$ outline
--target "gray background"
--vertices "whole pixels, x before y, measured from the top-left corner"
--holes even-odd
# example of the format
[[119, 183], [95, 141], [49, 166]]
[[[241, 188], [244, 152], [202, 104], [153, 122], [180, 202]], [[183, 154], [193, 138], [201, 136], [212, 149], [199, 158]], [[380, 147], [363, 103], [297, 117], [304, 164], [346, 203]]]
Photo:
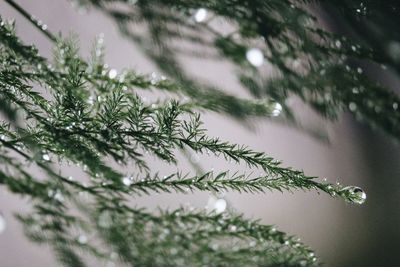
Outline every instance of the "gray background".
[[[277, 193], [257, 194], [256, 195], [229, 193], [225, 196], [231, 206], [250, 217], [262, 219], [263, 223], [277, 225], [279, 229], [298, 236], [307, 244], [311, 246], [328, 266], [398, 266], [396, 251], [400, 252], [400, 211], [400, 182], [399, 178], [400, 166], [396, 163], [400, 147], [383, 135], [371, 132], [368, 128], [355, 122], [350, 115], [344, 114], [336, 123], [328, 123], [318, 118], [295, 99], [291, 105], [299, 111], [304, 123], [316, 124], [327, 132], [331, 140], [330, 144], [321, 142], [301, 131], [264, 119], [251, 120], [252, 128], [223, 115], [207, 112], [202, 116], [210, 136], [217, 136], [230, 141], [247, 145], [284, 161], [284, 165], [302, 169], [308, 174], [325, 177], [332, 182], [340, 181], [344, 185], [359, 185], [367, 192], [368, 198], [365, 205], [355, 206], [313, 192]], [[146, 73], [157, 72], [157, 68], [131, 43], [121, 37], [112, 21], [95, 10], [80, 15], [67, 1], [17, 1], [31, 13], [45, 22], [53, 32], [62, 32], [64, 36], [72, 32], [78, 33], [83, 56], [87, 56], [96, 34], [104, 33], [106, 44], [106, 60], [109, 65], [119, 70], [127, 66]], [[23, 266], [58, 266], [49, 248], [31, 243], [24, 237], [21, 226], [13, 217], [13, 213], [29, 210], [29, 200], [10, 195], [4, 188], [0, 188], [0, 209], [7, 221], [7, 228], [0, 236], [0, 267]], [[240, 96], [247, 96], [239, 87], [234, 76], [232, 66], [225, 62], [216, 63], [182, 58], [187, 67], [188, 72], [193, 73]], [[166, 194], [134, 198], [135, 203], [153, 208], [160, 206], [176, 207], [188, 203], [197, 207], [205, 207], [210, 196], [204, 192], [186, 195]], [[35, 43], [43, 55], [50, 56], [52, 47], [50, 42], [4, 2], [0, 2], [0, 13], [3, 18], [16, 18], [18, 35], [27, 43]], [[235, 168], [230, 164], [204, 156], [199, 156], [200, 163], [204, 169], [214, 169]], [[177, 167], [158, 166], [154, 164], [155, 168], [166, 171]], [[180, 166], [189, 170], [189, 164], [183, 160]]]

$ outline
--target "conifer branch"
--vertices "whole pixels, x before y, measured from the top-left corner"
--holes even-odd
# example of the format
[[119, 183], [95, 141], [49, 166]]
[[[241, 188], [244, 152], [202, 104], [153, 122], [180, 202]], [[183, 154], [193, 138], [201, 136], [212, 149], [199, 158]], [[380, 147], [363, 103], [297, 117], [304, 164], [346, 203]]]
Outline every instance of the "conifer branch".
[[23, 8], [14, 1], [12, 0], [5, 0], [5, 2], [6, 2], [22, 15], [24, 17], [29, 21], [33, 24], [32, 25], [42, 32], [47, 38], [54, 42], [57, 40], [53, 34], [46, 30], [47, 29], [47, 25], [43, 25], [43, 23], [35, 18], [35, 17], [31, 15]]
[[[119, 72], [105, 64], [102, 36], [95, 42], [91, 57], [87, 60], [80, 56], [76, 38], [63, 39], [47, 31], [47, 27], [12, 0], [5, 1], [50, 39], [55, 46], [53, 61], [41, 56], [34, 45], [25, 45], [15, 33], [14, 24], [0, 20], [0, 185], [21, 196], [28, 197], [34, 209], [32, 214], [17, 216], [24, 225], [27, 236], [38, 243], [50, 243], [62, 264], [69, 266], [87, 266], [79, 250], [102, 261], [112, 261], [137, 266], [320, 266], [313, 252], [295, 238], [266, 225], [234, 214], [232, 210], [206, 212], [187, 209], [150, 211], [133, 207], [129, 201], [131, 196], [160, 192], [173, 193], [232, 191], [250, 193], [273, 191], [315, 190], [361, 205], [367, 197], [359, 187], [321, 182], [299, 170], [292, 169], [264, 153], [208, 135], [197, 112], [203, 110], [226, 113], [242, 119], [252, 116], [273, 117], [281, 113], [296, 125], [296, 118], [286, 100], [295, 94], [321, 115], [330, 119], [337, 118], [342, 110], [349, 109], [356, 116], [398, 138], [400, 133], [399, 96], [366, 77], [359, 65], [346, 66], [346, 61], [354, 59], [389, 65], [398, 70], [396, 58], [319, 28], [317, 19], [305, 6], [314, 1], [256, 0], [250, 2], [229, 0], [203, 2], [174, 0], [128, 1], [81, 1], [99, 9], [114, 20], [125, 37], [139, 45], [167, 76], [143, 75], [128, 69]], [[232, 95], [215, 86], [195, 80], [185, 72], [178, 59], [180, 53], [220, 60], [229, 60], [237, 69], [237, 78], [254, 98], [244, 99]], [[150, 155], [168, 164], [179, 164], [177, 154], [179, 150], [208, 154], [238, 163], [244, 163], [254, 172], [261, 170], [259, 175], [241, 173], [205, 171], [196, 174], [177, 172], [164, 176], [152, 170], [145, 155]], [[82, 171], [82, 176], [74, 178], [66, 176], [62, 167], [64, 163], [77, 165]], [[183, 40], [193, 46], [207, 49], [207, 53], [174, 47], [172, 40]], [[234, 29], [226, 34], [213, 26], [214, 19], [225, 19]], [[164, 92], [166, 97], [147, 100], [140, 96], [143, 90]], [[267, 61], [273, 69], [274, 75], [265, 77], [262, 66]], [[145, 26], [149, 32], [137, 34], [131, 24]], [[258, 62], [247, 55], [255, 51]], [[122, 8], [116, 10], [111, 3], [119, 3]], [[122, 173], [121, 166], [128, 169], [129, 174]], [[35, 167], [41, 174], [32, 174]], [[353, 6], [341, 12], [351, 12]], [[343, 6], [352, 6], [337, 0]]]

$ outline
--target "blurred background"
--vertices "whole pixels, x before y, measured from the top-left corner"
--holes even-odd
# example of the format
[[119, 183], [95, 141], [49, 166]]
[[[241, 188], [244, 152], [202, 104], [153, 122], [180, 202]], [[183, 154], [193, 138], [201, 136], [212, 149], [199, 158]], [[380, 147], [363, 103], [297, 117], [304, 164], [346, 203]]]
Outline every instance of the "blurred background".
[[[397, 254], [400, 250], [400, 165], [398, 159], [400, 148], [393, 140], [355, 121], [351, 115], [343, 114], [337, 122], [327, 122], [319, 118], [298, 100], [294, 98], [290, 106], [299, 113], [304, 124], [316, 126], [330, 137], [328, 142], [315, 138], [303, 131], [281, 124], [269, 119], [252, 119], [246, 123], [212, 112], [203, 112], [202, 117], [210, 136], [217, 136], [224, 140], [247, 145], [283, 161], [284, 165], [304, 170], [306, 174], [325, 177], [329, 182], [360, 186], [368, 193], [365, 205], [354, 205], [312, 192], [249, 194], [228, 193], [224, 196], [230, 206], [248, 217], [259, 218], [264, 224], [275, 224], [281, 230], [298, 236], [305, 243], [312, 247], [327, 266], [399, 266]], [[16, 1], [23, 7], [45, 23], [52, 32], [61, 32], [65, 37], [72, 33], [78, 34], [82, 56], [88, 57], [95, 37], [102, 33], [106, 43], [106, 62], [113, 68], [120, 70], [127, 67], [146, 73], [157, 72], [157, 66], [147, 59], [133, 43], [121, 37], [113, 21], [96, 10], [84, 10], [72, 7], [68, 1], [41, 0], [37, 1]], [[29, 200], [18, 198], [0, 187], [0, 211], [6, 220], [6, 228], [0, 235], [0, 267], [27, 266], [59, 266], [49, 248], [32, 243], [24, 236], [21, 225], [14, 219], [13, 213], [29, 211]], [[229, 63], [185, 58], [181, 58], [187, 71], [239, 96], [247, 97], [246, 92], [241, 90], [232, 67]], [[35, 43], [43, 56], [52, 57], [52, 43], [2, 0], [0, 4], [0, 14], [3, 19], [15, 19], [19, 36], [28, 44]], [[210, 197], [207, 193], [189, 194], [161, 194], [134, 198], [133, 203], [151, 208], [189, 205], [201, 208], [206, 206]], [[205, 169], [230, 169], [233, 164], [200, 155], [193, 159]], [[365, 71], [393, 88], [399, 87], [398, 81], [390, 72], [380, 73], [367, 67]], [[325, 14], [320, 17], [326, 20], [328, 26], [334, 28], [339, 25], [336, 21]], [[153, 167], [161, 171], [176, 170], [176, 166], [162, 166], [155, 163]], [[183, 156], [178, 168], [190, 170], [190, 164]]]

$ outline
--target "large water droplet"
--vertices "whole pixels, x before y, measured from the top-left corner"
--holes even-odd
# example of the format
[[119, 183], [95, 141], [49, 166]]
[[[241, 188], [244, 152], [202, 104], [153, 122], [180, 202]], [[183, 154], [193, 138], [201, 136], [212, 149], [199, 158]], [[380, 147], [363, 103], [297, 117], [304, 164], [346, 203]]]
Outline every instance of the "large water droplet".
[[4, 232], [6, 228], [6, 222], [4, 217], [0, 212], [0, 234]]
[[256, 67], [260, 67], [264, 62], [264, 56], [261, 50], [257, 48], [250, 48], [246, 53], [246, 58], [250, 63], [251, 64]]
[[367, 196], [365, 192], [360, 188], [356, 186], [348, 186], [342, 189], [347, 195], [348, 196], [350, 201], [357, 204], [363, 204], [366, 200]]

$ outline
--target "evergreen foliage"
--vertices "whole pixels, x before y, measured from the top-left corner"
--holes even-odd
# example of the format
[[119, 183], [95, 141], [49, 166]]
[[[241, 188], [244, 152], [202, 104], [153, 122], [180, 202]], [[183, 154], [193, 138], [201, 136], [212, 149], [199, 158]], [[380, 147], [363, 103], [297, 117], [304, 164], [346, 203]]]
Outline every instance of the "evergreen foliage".
[[[133, 206], [129, 200], [131, 195], [165, 192], [187, 193], [196, 190], [214, 192], [233, 191], [258, 193], [268, 191], [317, 190], [359, 205], [365, 201], [366, 195], [359, 187], [328, 183], [284, 165], [266, 154], [243, 145], [230, 143], [208, 135], [202, 124], [199, 111], [223, 112], [242, 120], [252, 116], [273, 117], [282, 112], [283, 121], [298, 126], [295, 115], [285, 101], [295, 94], [321, 115], [330, 119], [337, 118], [342, 110], [349, 109], [356, 117], [398, 139], [400, 131], [397, 95], [365, 75], [359, 62], [363, 60], [385, 65], [398, 71], [400, 45], [394, 35], [391, 53], [386, 53], [371, 40], [359, 44], [321, 28], [309, 8], [315, 1], [262, 0], [242, 1], [231, 0], [205, 1], [156, 0], [146, 1], [80, 1], [85, 8], [97, 8], [114, 19], [123, 35], [138, 44], [169, 78], [144, 75], [129, 69], [118, 73], [104, 62], [102, 37], [95, 41], [91, 58], [85, 59], [80, 56], [76, 38], [54, 35], [14, 1], [6, 1], [28, 19], [54, 43], [54, 59], [42, 58], [34, 45], [25, 45], [16, 34], [14, 23], [1, 19], [0, 32], [0, 159], [0, 184], [15, 193], [31, 199], [35, 211], [31, 214], [17, 216], [25, 226], [26, 234], [35, 242], [51, 244], [59, 260], [67, 266], [85, 266], [89, 255], [105, 262], [111, 261], [133, 266], [319, 266], [320, 262], [308, 247], [277, 229], [246, 218], [232, 210], [221, 212], [186, 209], [149, 211]], [[187, 53], [196, 56], [197, 46], [213, 49], [215, 58], [229, 60], [236, 66], [239, 81], [255, 98], [242, 99], [214, 86], [191, 78], [180, 65], [178, 56]], [[189, 173], [176, 172], [163, 177], [149, 167], [147, 153], [169, 164], [176, 164], [179, 151], [211, 154], [234, 162], [246, 164], [261, 175], [209, 171]], [[373, 1], [363, 1], [362, 9], [352, 1], [336, 1], [340, 14], [356, 20], [352, 25], [362, 24], [366, 16], [382, 24], [378, 15], [394, 9], [398, 4], [387, 1], [378, 7]], [[261, 53], [263, 59], [274, 67], [276, 75], [266, 77], [248, 51]], [[165, 92], [168, 96], [146, 102], [138, 93], [147, 90]], [[63, 172], [69, 163], [82, 168], [82, 177], [74, 179]], [[214, 26], [213, 19], [222, 19], [235, 28], [228, 35]], [[172, 45], [174, 38], [191, 43], [194, 48], [190, 51]], [[145, 33], [134, 33], [132, 24], [149, 30]], [[195, 17], [200, 8], [209, 18]], [[34, 167], [43, 174], [36, 178], [31, 171]], [[131, 175], [121, 171], [128, 168]]]

